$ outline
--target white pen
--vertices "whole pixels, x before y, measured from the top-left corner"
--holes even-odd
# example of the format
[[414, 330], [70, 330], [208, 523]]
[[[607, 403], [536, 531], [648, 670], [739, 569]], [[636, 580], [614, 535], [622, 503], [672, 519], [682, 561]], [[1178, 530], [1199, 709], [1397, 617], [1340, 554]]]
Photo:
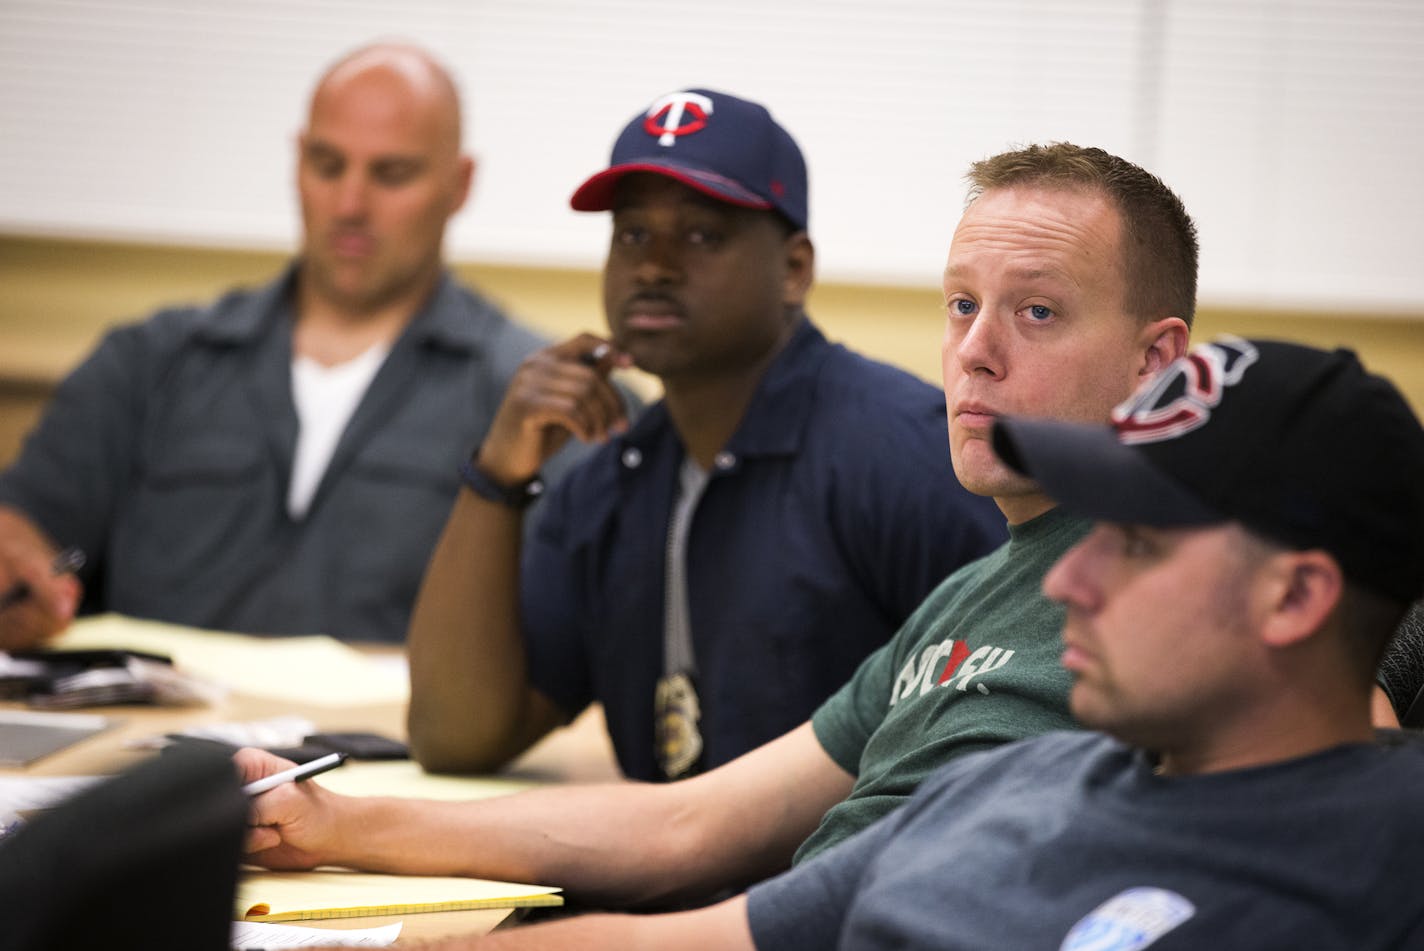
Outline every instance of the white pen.
[[242, 792], [250, 797], [258, 795], [285, 783], [303, 780], [335, 768], [343, 764], [347, 758], [347, 754], [336, 752], [310, 761], [254, 781], [245, 785]]

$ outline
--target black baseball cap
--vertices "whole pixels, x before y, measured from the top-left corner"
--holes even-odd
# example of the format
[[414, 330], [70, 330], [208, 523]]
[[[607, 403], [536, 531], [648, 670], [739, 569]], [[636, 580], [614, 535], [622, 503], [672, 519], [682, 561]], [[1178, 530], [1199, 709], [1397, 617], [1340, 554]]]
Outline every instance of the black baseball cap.
[[615, 186], [627, 173], [644, 172], [667, 176], [717, 200], [749, 208], [777, 211], [799, 231], [808, 228], [807, 168], [801, 152], [793, 138], [762, 105], [721, 92], [699, 88], [662, 95], [628, 123], [614, 144], [609, 168], [590, 176], [573, 194], [569, 204], [578, 211], [603, 211], [611, 209]]
[[1368, 373], [1351, 350], [1326, 351], [1284, 342], [1223, 337], [1191, 349], [1114, 410], [1110, 427], [1023, 418], [1001, 420], [993, 430], [993, 449], [1007, 465], [1028, 476], [1065, 509], [1099, 520], [1166, 527], [1237, 521], [1264, 538], [1297, 550], [1317, 548], [1330, 552], [1353, 583], [1405, 604], [1424, 595], [1424, 428], [1396, 388], [1384, 378]]

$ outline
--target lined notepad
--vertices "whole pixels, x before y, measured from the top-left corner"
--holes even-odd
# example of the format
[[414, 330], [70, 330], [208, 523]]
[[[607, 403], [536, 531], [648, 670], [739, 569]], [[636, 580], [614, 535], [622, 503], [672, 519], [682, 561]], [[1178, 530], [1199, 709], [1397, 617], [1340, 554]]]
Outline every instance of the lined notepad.
[[276, 921], [394, 915], [473, 909], [508, 908], [563, 905], [558, 888], [455, 877], [438, 877], [371, 874], [337, 869], [322, 869], [308, 872], [278, 872], [256, 871], [245, 873], [238, 889], [235, 918], [253, 921]]

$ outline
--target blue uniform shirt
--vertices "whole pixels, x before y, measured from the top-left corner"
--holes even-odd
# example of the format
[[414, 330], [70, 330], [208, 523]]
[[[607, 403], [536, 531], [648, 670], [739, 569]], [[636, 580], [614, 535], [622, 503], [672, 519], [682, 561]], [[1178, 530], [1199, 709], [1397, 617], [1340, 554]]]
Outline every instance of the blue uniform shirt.
[[[1006, 537], [1002, 517], [993, 503], [964, 491], [951, 472], [943, 393], [919, 379], [831, 344], [805, 319], [769, 367], [741, 425], [718, 458], [692, 522], [687, 547], [688, 600], [702, 714], [705, 767], [715, 767], [799, 725], [854, 672], [864, 657], [887, 640], [934, 586], [958, 566], [993, 549]], [[664, 549], [684, 451], [662, 402], [648, 409], [629, 432], [605, 445], [553, 490], [525, 551], [521, 575], [522, 617], [532, 683], [572, 716], [594, 700], [602, 702], [620, 766], [630, 779], [659, 779], [654, 752], [654, 691], [663, 670]]]

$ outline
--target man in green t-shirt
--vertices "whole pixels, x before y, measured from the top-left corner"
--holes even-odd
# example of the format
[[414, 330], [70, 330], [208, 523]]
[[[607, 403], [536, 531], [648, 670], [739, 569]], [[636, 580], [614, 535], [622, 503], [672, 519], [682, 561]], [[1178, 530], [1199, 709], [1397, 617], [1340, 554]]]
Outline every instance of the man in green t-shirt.
[[[1195, 302], [1197, 247], [1194, 227], [1178, 198], [1155, 176], [1102, 150], [1059, 144], [1007, 152], [972, 166], [970, 201], [953, 238], [943, 281], [947, 315], [942, 351], [952, 461], [961, 485], [994, 499], [1009, 522], [1011, 540], [1002, 549], [956, 572], [808, 723], [718, 769], [682, 782], [551, 788], [474, 804], [340, 797], [314, 783], [288, 784], [255, 798], [249, 860], [278, 869], [334, 864], [384, 871], [460, 875], [561, 885], [571, 897], [606, 904], [647, 904], [697, 898], [760, 879], [786, 867], [799, 846], [803, 857], [847, 836], [902, 803], [928, 772], [956, 756], [1070, 724], [1066, 703], [1068, 680], [1058, 662], [1062, 615], [1039, 592], [1045, 569], [1085, 533], [1088, 525], [1061, 515], [1034, 483], [1003, 466], [989, 446], [992, 423], [1004, 414], [1098, 423], [1142, 381], [1184, 354]], [[290, 765], [258, 751], [244, 751], [238, 760], [249, 781]]]

